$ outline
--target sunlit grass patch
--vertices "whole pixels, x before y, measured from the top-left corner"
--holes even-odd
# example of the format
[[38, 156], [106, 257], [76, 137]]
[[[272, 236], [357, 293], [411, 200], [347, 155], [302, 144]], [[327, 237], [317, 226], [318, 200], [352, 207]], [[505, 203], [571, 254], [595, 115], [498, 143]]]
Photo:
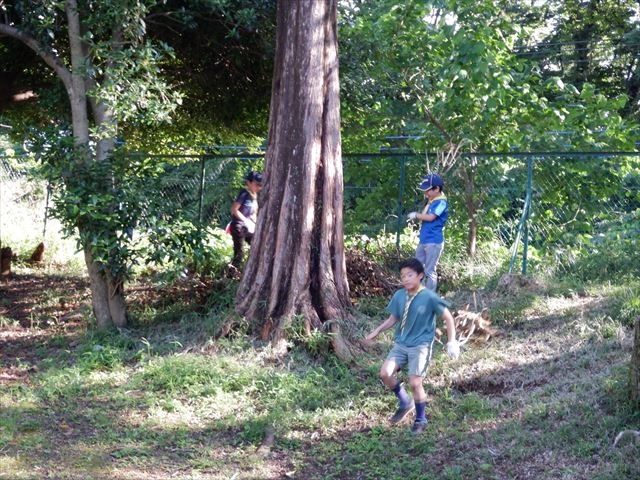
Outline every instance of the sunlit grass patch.
[[35, 477], [33, 473], [33, 466], [28, 461], [28, 456], [13, 456], [0, 453], [0, 479], [5, 480], [35, 480]]

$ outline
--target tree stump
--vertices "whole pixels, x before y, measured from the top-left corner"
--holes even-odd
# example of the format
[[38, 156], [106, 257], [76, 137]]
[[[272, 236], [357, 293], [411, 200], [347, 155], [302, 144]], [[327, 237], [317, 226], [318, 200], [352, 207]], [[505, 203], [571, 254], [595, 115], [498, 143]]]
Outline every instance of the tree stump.
[[636, 320], [634, 330], [634, 345], [631, 364], [631, 377], [630, 381], [631, 391], [631, 399], [635, 408], [640, 408], [640, 316]]
[[43, 259], [44, 256], [45, 246], [43, 242], [42, 242], [37, 245], [37, 246], [33, 252], [29, 259], [29, 263], [41, 263]]
[[11, 262], [13, 254], [10, 247], [5, 247], [0, 250], [0, 276], [6, 276], [10, 275], [11, 271]]

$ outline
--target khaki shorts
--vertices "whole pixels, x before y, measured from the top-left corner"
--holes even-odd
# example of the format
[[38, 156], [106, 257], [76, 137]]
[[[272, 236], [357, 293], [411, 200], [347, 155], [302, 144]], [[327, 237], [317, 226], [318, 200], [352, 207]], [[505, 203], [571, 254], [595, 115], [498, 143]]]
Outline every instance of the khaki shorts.
[[397, 366], [398, 371], [408, 365], [408, 374], [415, 376], [425, 377], [431, 360], [432, 352], [433, 340], [427, 344], [423, 344], [413, 347], [409, 347], [396, 343], [394, 345], [386, 358], [386, 361], [393, 361]]

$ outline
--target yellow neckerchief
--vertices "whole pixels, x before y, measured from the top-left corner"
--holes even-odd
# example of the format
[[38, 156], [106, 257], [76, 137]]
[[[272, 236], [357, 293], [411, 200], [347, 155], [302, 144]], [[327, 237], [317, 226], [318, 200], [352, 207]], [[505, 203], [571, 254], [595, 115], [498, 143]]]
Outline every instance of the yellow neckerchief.
[[424, 214], [427, 213], [427, 212], [429, 205], [437, 200], [441, 200], [442, 199], [446, 200], [446, 197], [444, 193], [440, 193], [440, 195], [429, 200], [423, 205], [422, 212], [420, 212]]
[[421, 284], [413, 296], [409, 296], [409, 292], [407, 290], [407, 300], [404, 309], [401, 321], [400, 328], [400, 332], [403, 333], [404, 328], [408, 314], [409, 308], [410, 305], [420, 292], [425, 289], [425, 286]]

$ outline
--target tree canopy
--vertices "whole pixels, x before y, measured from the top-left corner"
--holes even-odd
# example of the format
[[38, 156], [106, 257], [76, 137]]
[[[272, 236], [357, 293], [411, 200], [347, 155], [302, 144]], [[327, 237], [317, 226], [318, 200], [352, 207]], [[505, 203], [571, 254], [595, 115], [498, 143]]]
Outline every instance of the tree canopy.
[[[457, 0], [434, 2], [356, 2], [345, 9], [342, 33], [343, 96], [346, 110], [345, 142], [355, 142], [347, 132], [364, 133], [364, 139], [376, 134], [379, 140], [389, 135], [419, 136], [423, 145], [416, 145], [419, 150], [436, 150], [451, 142], [476, 151], [494, 151], [555, 149], [618, 148], [630, 146], [624, 138], [629, 129], [620, 116], [626, 114], [629, 99], [624, 87], [628, 79], [620, 69], [606, 69], [607, 56], [589, 57], [590, 62], [603, 68], [593, 67], [587, 81], [576, 76], [575, 69], [562, 70], [553, 49], [547, 48], [537, 56], [531, 53], [554, 41], [547, 37], [534, 42], [542, 28], [537, 7], [515, 9], [507, 2]], [[620, 35], [633, 30], [632, 10], [613, 8]], [[575, 23], [559, 21], [565, 13], [562, 9], [542, 17], [553, 25], [549, 16], [558, 20], [556, 34], [579, 28]], [[567, 136], [554, 133], [572, 131], [571, 145], [567, 145]], [[615, 64], [625, 64], [625, 57]]]
[[[131, 149], [158, 150], [159, 146], [186, 149], [215, 144], [246, 143], [260, 144], [265, 133], [272, 70], [275, 16], [275, 1], [249, 0], [243, 2], [227, 1], [182, 1], [141, 3], [135, 17], [141, 35], [154, 47], [146, 53], [172, 52], [172, 56], [165, 56], [155, 72], [140, 72], [149, 84], [144, 91], [131, 87], [120, 92], [122, 115], [119, 121], [119, 139], [129, 143]], [[5, 34], [0, 39], [0, 61], [8, 67], [1, 72], [0, 116], [9, 119], [4, 123], [11, 123], [13, 136], [18, 139], [24, 137], [33, 126], [50, 124], [69, 114], [68, 106], [61, 99], [65, 94], [59, 77], [39, 59], [36, 53], [22, 42]], [[124, 115], [126, 109], [137, 104], [134, 100], [153, 90], [154, 79], [163, 79], [182, 95], [182, 103], [160, 130], [138, 115]], [[55, 48], [59, 48], [64, 25], [57, 19], [36, 27], [34, 21], [21, 23], [23, 14], [38, 14], [28, 2], [10, 2], [2, 5], [7, 25], [25, 30], [38, 28], [44, 32], [43, 38]], [[99, 9], [91, 2], [98, 28], [91, 28], [92, 38], [98, 38], [112, 21], [117, 4]], [[143, 68], [148, 62], [123, 62], [111, 65], [114, 74], [116, 65], [121, 69]], [[54, 2], [44, 2], [38, 9], [49, 9], [47, 16], [55, 19]], [[141, 45], [137, 47], [141, 55], [145, 50]]]

